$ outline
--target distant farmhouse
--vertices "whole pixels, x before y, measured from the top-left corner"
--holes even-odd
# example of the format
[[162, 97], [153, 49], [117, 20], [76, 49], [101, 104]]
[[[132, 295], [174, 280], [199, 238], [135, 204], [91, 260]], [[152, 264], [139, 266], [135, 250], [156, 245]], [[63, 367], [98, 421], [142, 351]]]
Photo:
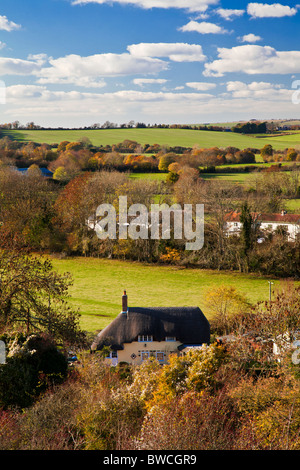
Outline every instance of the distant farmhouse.
[[[253, 222], [254, 226], [262, 238], [268, 233], [273, 233], [278, 232], [285, 233], [288, 241], [295, 242], [300, 235], [300, 214], [289, 214], [285, 211], [283, 211], [279, 214], [272, 214], [256, 213], [252, 214]], [[227, 214], [225, 220], [225, 232], [229, 235], [239, 235], [243, 225], [240, 219], [241, 214], [237, 212], [232, 212]]]
[[157, 307], [153, 308], [129, 307], [126, 290], [122, 297], [122, 311], [106, 328], [99, 333], [91, 347], [92, 352], [100, 350], [105, 346], [110, 346], [110, 353], [107, 359], [113, 366], [121, 362], [139, 365], [150, 357], [155, 357], [162, 364], [167, 363], [170, 354], [180, 354], [192, 348], [197, 348], [210, 343], [210, 324], [199, 307]]

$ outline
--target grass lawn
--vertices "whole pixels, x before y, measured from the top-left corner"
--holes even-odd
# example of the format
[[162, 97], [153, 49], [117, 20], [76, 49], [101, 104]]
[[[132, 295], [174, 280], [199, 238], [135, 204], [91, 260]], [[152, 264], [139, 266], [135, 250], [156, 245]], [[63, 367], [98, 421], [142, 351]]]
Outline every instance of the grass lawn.
[[233, 286], [240, 292], [246, 295], [249, 300], [254, 303], [260, 300], [267, 300], [269, 295], [269, 285], [266, 279], [261, 277], [236, 273], [194, 269], [183, 269], [178, 267], [149, 265], [138, 263], [113, 260], [88, 258], [72, 258], [68, 259], [52, 259], [53, 267], [59, 272], [70, 272], [74, 280], [73, 286], [70, 290], [70, 302], [75, 308], [79, 308], [82, 315], [81, 323], [82, 328], [93, 333], [103, 328], [113, 320], [121, 311], [121, 297], [125, 288], [127, 290], [129, 306], [149, 307], [154, 306], [199, 306], [209, 319], [209, 315], [205, 311], [205, 296], [208, 290], [222, 285]]
[[141, 144], [154, 144], [191, 147], [196, 144], [202, 147], [212, 147], [216, 146], [221, 147], [234, 146], [242, 149], [250, 147], [260, 149], [266, 144], [270, 144], [277, 149], [282, 149], [292, 146], [300, 145], [300, 133], [296, 133], [292, 135], [274, 136], [266, 136], [258, 138], [250, 135], [243, 135], [230, 132], [219, 132], [178, 129], [134, 129], [111, 129], [89, 130], [19, 130], [2, 131], [4, 135], [9, 135], [16, 139], [24, 142], [29, 141], [52, 144], [66, 140], [71, 141], [76, 141], [83, 137], [88, 137], [94, 145], [103, 145], [119, 143], [126, 139], [134, 140]]
[[[219, 173], [201, 173], [201, 178], [206, 179], [213, 179], [223, 181], [228, 181], [234, 183], [245, 184], [249, 184], [253, 183], [260, 173], [223, 173], [225, 174]], [[129, 178], [140, 179], [147, 179], [153, 181], [165, 181], [168, 173], [131, 173]]]
[[207, 179], [214, 179], [220, 181], [228, 181], [232, 183], [247, 184], [245, 183], [250, 184], [251, 182], [255, 182], [255, 180], [259, 174], [257, 173], [227, 173], [229, 174], [214, 173], [208, 174], [210, 173], [202, 173], [200, 178]]
[[300, 199], [290, 199], [285, 201], [287, 210], [293, 212], [300, 214]]
[[152, 181], [165, 181], [167, 176], [167, 173], [131, 173], [130, 176], [130, 178], [135, 179], [146, 179]]

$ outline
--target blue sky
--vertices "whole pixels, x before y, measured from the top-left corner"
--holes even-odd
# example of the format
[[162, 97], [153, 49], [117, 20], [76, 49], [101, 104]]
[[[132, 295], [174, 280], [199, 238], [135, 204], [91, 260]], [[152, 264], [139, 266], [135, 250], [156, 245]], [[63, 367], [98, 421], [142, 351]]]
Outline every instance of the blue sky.
[[80, 127], [110, 121], [120, 125], [132, 120], [147, 123], [201, 123], [252, 119], [299, 118], [299, 106], [292, 102], [292, 83], [300, 79], [300, 50], [299, 5], [294, 2], [259, 2], [220, 0], [42, 0], [11, 0], [0, 3], [0, 79], [7, 98], [0, 105], [0, 123], [18, 120], [23, 124], [31, 121], [44, 126]]

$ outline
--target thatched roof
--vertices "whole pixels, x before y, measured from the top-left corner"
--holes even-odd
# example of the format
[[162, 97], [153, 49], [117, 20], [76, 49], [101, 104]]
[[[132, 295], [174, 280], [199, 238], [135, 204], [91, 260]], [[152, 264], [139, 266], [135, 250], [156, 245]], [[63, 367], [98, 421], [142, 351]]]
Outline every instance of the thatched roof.
[[190, 345], [198, 345], [210, 342], [210, 327], [208, 322], [201, 310], [197, 307], [172, 307], [166, 308], [160, 307], [150, 308], [130, 307], [126, 313], [121, 313], [103, 330], [99, 333], [92, 346], [93, 350], [100, 349], [105, 345], [109, 345], [114, 349], [123, 349], [123, 344], [137, 341], [139, 335], [149, 335], [153, 336], [153, 341], [164, 341], [166, 336], [174, 337], [183, 344]]

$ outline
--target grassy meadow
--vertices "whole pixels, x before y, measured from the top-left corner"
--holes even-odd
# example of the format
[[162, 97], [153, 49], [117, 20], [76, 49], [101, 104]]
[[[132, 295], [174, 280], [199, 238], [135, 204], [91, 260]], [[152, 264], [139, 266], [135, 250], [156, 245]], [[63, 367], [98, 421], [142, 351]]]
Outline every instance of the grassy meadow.
[[[261, 177], [262, 173], [252, 172], [237, 172], [235, 173], [201, 173], [201, 177], [205, 180], [213, 179], [213, 180], [230, 182], [234, 184], [241, 184], [245, 186], [255, 186], [256, 179]], [[138, 179], [146, 179], [152, 181], [158, 181], [156, 182], [166, 181], [167, 173], [131, 173], [129, 178]], [[290, 210], [293, 210], [300, 207], [300, 199], [296, 199], [291, 201], [288, 201]], [[300, 169], [300, 164], [298, 164], [298, 165]]]
[[181, 146], [192, 147], [196, 145], [207, 148], [216, 146], [221, 147], [234, 146], [241, 149], [250, 147], [255, 148], [262, 148], [265, 144], [270, 144], [276, 149], [283, 149], [288, 147], [300, 145], [300, 132], [291, 135], [285, 134], [283, 135], [258, 137], [249, 135], [245, 135], [229, 132], [218, 132], [183, 129], [163, 129], [151, 128], [139, 129], [134, 128], [130, 129], [110, 129], [82, 130], [11, 130], [3, 131], [4, 134], [22, 142], [33, 141], [39, 143], [49, 143], [47, 144], [59, 143], [63, 141], [76, 141], [83, 137], [88, 137], [95, 146], [120, 143], [126, 139], [134, 140], [141, 144], [156, 144], [174, 146], [176, 145]]
[[241, 293], [245, 295], [251, 303], [269, 299], [269, 285], [267, 279], [257, 276], [237, 273], [154, 265], [114, 260], [86, 258], [53, 259], [52, 261], [54, 269], [61, 273], [68, 272], [72, 274], [74, 282], [70, 290], [70, 304], [82, 313], [81, 326], [87, 331], [94, 333], [109, 324], [121, 311], [121, 297], [125, 288], [127, 292], [129, 306], [151, 307], [164, 306], [199, 306], [209, 319], [209, 313], [205, 308], [205, 296], [208, 291], [222, 285], [233, 286]]

